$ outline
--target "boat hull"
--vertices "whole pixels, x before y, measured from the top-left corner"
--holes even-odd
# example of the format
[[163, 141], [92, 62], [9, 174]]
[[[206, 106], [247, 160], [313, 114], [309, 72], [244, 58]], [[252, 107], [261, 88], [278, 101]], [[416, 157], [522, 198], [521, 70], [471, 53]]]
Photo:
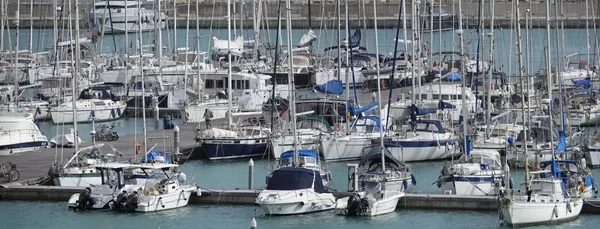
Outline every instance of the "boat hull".
[[583, 205], [583, 200], [581, 199], [569, 202], [561, 202], [557, 203], [553, 202], [535, 202], [535, 197], [533, 197], [531, 202], [524, 202], [518, 201], [503, 204], [501, 209], [505, 222], [510, 225], [515, 227], [524, 226], [538, 225], [542, 224], [563, 222], [573, 220], [578, 217]]
[[205, 152], [207, 157], [211, 160], [227, 159], [231, 159], [253, 157], [258, 157], [266, 155], [267, 151], [267, 138], [248, 138], [246, 139], [229, 139], [225, 140], [219, 139], [208, 139], [202, 140], [202, 147]]
[[336, 138], [326, 139], [322, 140], [321, 144], [323, 149], [323, 155], [327, 161], [333, 161], [359, 160], [368, 152], [364, 150], [371, 145], [371, 139], [364, 137], [351, 137], [349, 138]]
[[197, 188], [192, 188], [183, 189], [179, 192], [154, 196], [140, 196], [139, 202], [135, 211], [138, 212], [151, 212], [165, 210], [173, 209], [186, 206], [188, 204], [191, 193]]
[[497, 195], [496, 184], [500, 184], [502, 176], [498, 175], [497, 177], [485, 176], [475, 176], [455, 177], [454, 178], [449, 177], [440, 181], [440, 187], [443, 194], [461, 195], [482, 196], [493, 195]]
[[[77, 123], [89, 123], [93, 121], [96, 122], [102, 122], [115, 120], [119, 119], [124, 112], [127, 105], [120, 105], [108, 109], [94, 110], [92, 115], [92, 110], [77, 110], [76, 115], [76, 119]], [[70, 124], [74, 123], [73, 114], [73, 110], [52, 110], [51, 113], [52, 120], [54, 124]]]
[[100, 173], [87, 173], [85, 174], [75, 174], [61, 175], [58, 177], [54, 177], [54, 182], [55, 186], [61, 186], [82, 187], [88, 187], [91, 185], [101, 185], [102, 183], [101, 177]]
[[455, 144], [456, 140], [442, 140], [438, 141], [432, 140], [426, 140], [422, 141], [416, 140], [409, 140], [405, 141], [394, 141], [386, 143], [385, 145], [392, 154], [395, 157], [402, 161], [409, 162], [419, 161], [438, 160], [446, 159], [452, 157], [457, 152], [455, 149]]
[[317, 193], [310, 189], [304, 189], [300, 190], [281, 191], [273, 190], [265, 190], [261, 192], [257, 198], [256, 203], [264, 210], [266, 215], [286, 215], [303, 214], [322, 211], [333, 210], [335, 206], [335, 197], [330, 193]]

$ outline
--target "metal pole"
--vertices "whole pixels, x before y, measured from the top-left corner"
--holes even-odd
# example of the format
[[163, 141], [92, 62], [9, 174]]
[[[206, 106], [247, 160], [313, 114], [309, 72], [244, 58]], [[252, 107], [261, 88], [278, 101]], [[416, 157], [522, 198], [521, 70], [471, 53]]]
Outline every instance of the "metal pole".
[[253, 159], [250, 159], [248, 166], [249, 170], [248, 175], [248, 190], [253, 190], [253, 186], [254, 168], [254, 163]]
[[154, 123], [155, 129], [160, 129], [159, 120], [159, 109], [160, 111], [158, 104], [158, 98], [156, 97], [152, 97], [153, 111], [154, 119]]

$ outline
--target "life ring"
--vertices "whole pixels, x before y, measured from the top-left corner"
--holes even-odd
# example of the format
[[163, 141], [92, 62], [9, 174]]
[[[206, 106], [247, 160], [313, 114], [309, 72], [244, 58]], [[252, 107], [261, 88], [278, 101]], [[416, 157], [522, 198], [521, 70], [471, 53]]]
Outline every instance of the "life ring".
[[140, 144], [136, 144], [136, 146], [135, 144], [136, 154], [140, 154], [141, 150], [141, 145]]
[[186, 112], [185, 116], [185, 120], [188, 121], [189, 121], [189, 116], [190, 116], [188, 112]]

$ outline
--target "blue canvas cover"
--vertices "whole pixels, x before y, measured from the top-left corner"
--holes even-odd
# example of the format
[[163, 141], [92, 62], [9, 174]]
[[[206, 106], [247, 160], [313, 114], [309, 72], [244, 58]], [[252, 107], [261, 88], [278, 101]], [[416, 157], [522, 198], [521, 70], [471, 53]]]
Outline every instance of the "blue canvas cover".
[[589, 77], [581, 80], [572, 80], [573, 84], [587, 88], [591, 87], [591, 81]]
[[448, 74], [445, 78], [442, 79], [445, 81], [458, 81], [462, 80], [462, 76], [458, 73], [452, 73]]
[[373, 102], [365, 106], [356, 108], [351, 104], [349, 102], [348, 105], [351, 117], [352, 116], [354, 116], [369, 110], [372, 108], [377, 106], [378, 104], [377, 102]]
[[[318, 157], [316, 152], [312, 150], [302, 149], [300, 150], [298, 150], [298, 156], [301, 157], [312, 157], [317, 159], [318, 162]], [[294, 152], [293, 150], [289, 150], [282, 153], [280, 156], [281, 159], [288, 158], [293, 158], [294, 156]]]
[[140, 163], [149, 162], [150, 162], [154, 161], [156, 157], [161, 156], [165, 159], [163, 163], [167, 164], [168, 162], [169, 164], [169, 154], [163, 152], [159, 152], [154, 149], [153, 149], [144, 157], [140, 160]]
[[565, 151], [566, 147], [566, 140], [565, 133], [564, 131], [560, 131], [559, 134], [559, 138], [555, 151], [556, 153], [560, 153]]
[[331, 80], [327, 82], [327, 83], [315, 86], [315, 89], [322, 92], [330, 94], [343, 94], [344, 90], [342, 82], [339, 80]]
[[314, 188], [315, 192], [320, 193], [324, 193], [326, 191], [323, 185], [320, 173], [317, 171], [305, 168], [291, 167], [285, 167], [273, 171], [272, 175], [268, 181], [266, 189], [269, 190], [295, 190], [311, 188], [314, 183]]

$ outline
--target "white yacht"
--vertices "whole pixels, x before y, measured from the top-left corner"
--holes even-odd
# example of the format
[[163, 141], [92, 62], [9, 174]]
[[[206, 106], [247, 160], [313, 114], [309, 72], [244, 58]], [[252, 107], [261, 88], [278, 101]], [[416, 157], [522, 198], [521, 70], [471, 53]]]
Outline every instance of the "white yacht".
[[126, 104], [119, 101], [115, 102], [111, 100], [97, 99], [85, 99], [76, 101], [76, 120], [73, 120], [73, 112], [75, 111], [72, 102], [64, 103], [51, 109], [51, 116], [54, 124], [69, 124], [74, 122], [83, 123], [92, 122], [93, 119], [96, 122], [109, 121], [119, 119], [125, 110]]
[[335, 206], [335, 198], [332, 194], [327, 192], [324, 187], [322, 181], [319, 171], [311, 169], [299, 167], [284, 167], [274, 171], [268, 178], [267, 186], [258, 196], [255, 202], [264, 209], [266, 215], [287, 215], [308, 213], [329, 210], [333, 210]]
[[0, 155], [7, 155], [36, 150], [46, 146], [48, 144], [48, 140], [40, 131], [38, 127], [34, 122], [34, 116], [29, 113], [20, 113], [9, 112], [5, 113], [0, 113]]
[[445, 130], [440, 121], [436, 120], [416, 120], [412, 129], [405, 126], [400, 130], [393, 132], [395, 134], [384, 138], [384, 143], [393, 156], [404, 162], [435, 160], [445, 159], [454, 156], [457, 152], [459, 136]]
[[[90, 13], [90, 16], [92, 20], [97, 26], [98, 33], [104, 32], [105, 34], [118, 33], [125, 33], [126, 29], [129, 33], [139, 32], [140, 28], [143, 32], [152, 31], [157, 28], [164, 29], [166, 25], [166, 15], [163, 11], [158, 13], [153, 9], [154, 1], [142, 1], [141, 3], [138, 1], [120, 1], [110, 0], [108, 1], [100, 1], [95, 3], [93, 8]], [[160, 21], [155, 18], [160, 14]]]

